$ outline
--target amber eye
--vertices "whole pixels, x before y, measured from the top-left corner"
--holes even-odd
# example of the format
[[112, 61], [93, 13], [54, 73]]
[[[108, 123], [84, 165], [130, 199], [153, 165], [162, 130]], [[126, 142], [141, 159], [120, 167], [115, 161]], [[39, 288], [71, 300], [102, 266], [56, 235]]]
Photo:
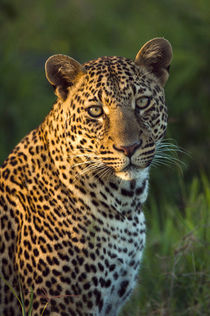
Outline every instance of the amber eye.
[[103, 113], [103, 108], [100, 106], [92, 106], [87, 109], [89, 115], [95, 118], [100, 117]]
[[151, 98], [152, 97], [143, 96], [145, 97], [141, 97], [136, 100], [136, 107], [140, 109], [144, 109], [145, 108], [150, 104]]

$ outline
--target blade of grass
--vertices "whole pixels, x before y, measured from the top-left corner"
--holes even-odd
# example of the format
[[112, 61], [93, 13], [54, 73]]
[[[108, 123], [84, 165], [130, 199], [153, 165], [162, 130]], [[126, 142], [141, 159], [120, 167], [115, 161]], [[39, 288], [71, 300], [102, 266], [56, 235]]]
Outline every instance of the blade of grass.
[[18, 301], [20, 305], [22, 310], [22, 314], [25, 315], [24, 308], [24, 307], [21, 301], [13, 287], [11, 286], [9, 282], [5, 279], [1, 273], [0, 272], [0, 277], [3, 281], [9, 288]]
[[34, 289], [30, 288], [30, 302], [28, 316], [31, 316], [32, 315], [33, 301], [33, 290]]
[[42, 311], [41, 316], [43, 316], [44, 312], [46, 309], [49, 302], [47, 302]]

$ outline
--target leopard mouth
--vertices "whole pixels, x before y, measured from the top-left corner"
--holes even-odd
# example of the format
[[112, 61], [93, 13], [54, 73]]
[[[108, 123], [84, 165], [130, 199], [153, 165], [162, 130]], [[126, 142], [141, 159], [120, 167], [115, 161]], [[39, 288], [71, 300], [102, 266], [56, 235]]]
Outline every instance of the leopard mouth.
[[120, 161], [115, 163], [115, 161], [108, 161], [108, 159], [102, 162], [111, 170], [112, 170], [112, 174], [118, 177], [122, 178], [131, 179], [135, 178], [135, 179], [139, 177], [143, 170], [150, 166], [152, 160], [140, 160], [140, 159], [133, 161], [130, 158], [126, 157], [126, 159]]
[[142, 170], [148, 167], [149, 167], [152, 162], [152, 159], [149, 160], [141, 162], [141, 164], [138, 164], [134, 163], [130, 160], [128, 164], [123, 168], [122, 169], [121, 171], [123, 172], [132, 171]]
[[151, 161], [145, 161], [143, 164], [139, 165], [135, 164], [130, 161], [125, 167], [118, 171], [115, 171], [115, 176], [116, 176], [123, 180], [128, 181], [140, 179], [141, 179], [143, 175], [144, 178], [144, 174], [148, 172]]
[[139, 178], [140, 174], [143, 169], [142, 168], [137, 166], [130, 163], [129, 165], [124, 168], [120, 171], [115, 172], [115, 175], [120, 178], [124, 180], [130, 180], [128, 181]]
[[121, 172], [130, 172], [135, 171], [141, 169], [141, 167], [137, 166], [132, 163], [130, 163], [130, 164], [126, 166], [126, 167], [121, 170]]

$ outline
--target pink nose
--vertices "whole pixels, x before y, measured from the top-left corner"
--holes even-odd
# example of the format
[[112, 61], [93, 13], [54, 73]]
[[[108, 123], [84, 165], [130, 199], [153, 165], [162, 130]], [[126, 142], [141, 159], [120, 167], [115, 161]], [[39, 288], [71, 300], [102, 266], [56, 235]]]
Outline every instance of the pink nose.
[[138, 142], [140, 143], [136, 143], [128, 146], [122, 146], [116, 147], [114, 144], [114, 148], [119, 151], [123, 152], [126, 156], [131, 157], [134, 153], [137, 148], [141, 146], [141, 142]]

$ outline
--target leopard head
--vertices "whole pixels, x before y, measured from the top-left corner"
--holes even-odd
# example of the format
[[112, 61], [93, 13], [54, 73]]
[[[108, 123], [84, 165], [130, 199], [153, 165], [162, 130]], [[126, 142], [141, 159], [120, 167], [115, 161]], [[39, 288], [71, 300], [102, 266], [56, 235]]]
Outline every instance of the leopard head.
[[52, 112], [53, 120], [51, 124], [56, 145], [55, 153], [60, 153], [61, 165], [65, 163], [71, 166], [79, 166], [80, 170], [86, 168], [97, 174], [110, 174], [128, 180], [138, 178], [142, 170], [148, 169], [155, 155], [156, 145], [164, 136], [167, 125], [167, 109], [165, 104], [164, 87], [169, 75], [169, 68], [172, 57], [172, 49], [170, 43], [162, 38], [155, 38], [144, 45], [137, 54], [134, 61], [123, 57], [103, 57], [93, 60], [82, 65], [70, 57], [62, 55], [55, 55], [49, 58], [46, 63], [46, 77], [55, 88], [55, 92], [58, 97], [58, 101]]

